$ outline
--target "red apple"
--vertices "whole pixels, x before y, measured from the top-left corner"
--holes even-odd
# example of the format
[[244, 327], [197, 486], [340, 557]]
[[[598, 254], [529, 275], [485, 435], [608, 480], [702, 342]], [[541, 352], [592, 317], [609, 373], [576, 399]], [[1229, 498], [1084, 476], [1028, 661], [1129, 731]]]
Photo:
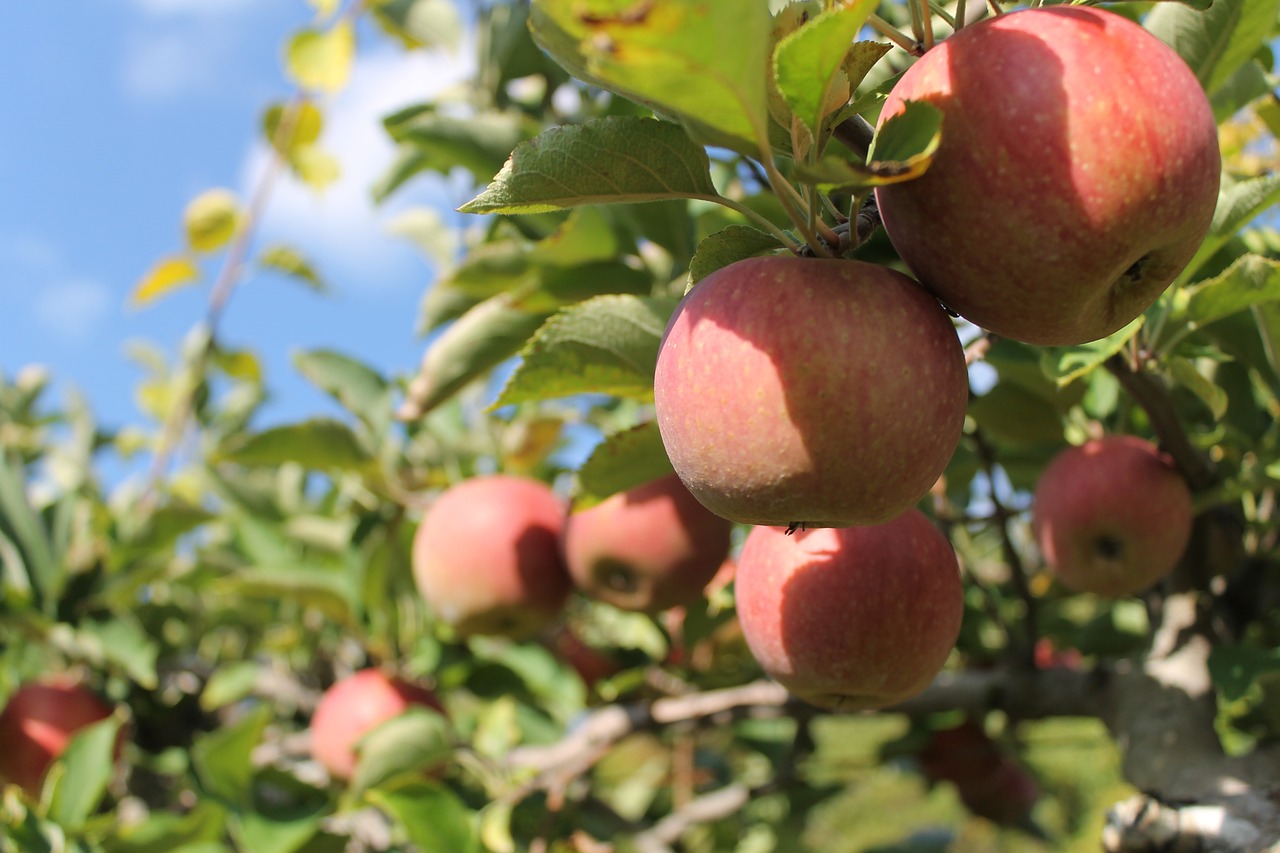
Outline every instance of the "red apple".
[[354, 774], [358, 760], [356, 744], [371, 730], [404, 712], [411, 706], [422, 706], [444, 713], [442, 705], [431, 691], [376, 669], [365, 669], [337, 681], [324, 693], [316, 707], [311, 720], [311, 748], [313, 757], [336, 779], [349, 780]]
[[944, 665], [958, 636], [963, 612], [962, 587], [955, 553], [946, 538], [920, 511], [912, 509], [892, 521], [874, 526], [804, 530], [788, 536], [781, 528], [756, 527], [748, 536], [739, 558], [735, 591], [739, 621], [749, 648], [765, 672], [803, 700], [822, 707], [844, 710], [880, 709], [922, 692]]
[[967, 373], [956, 329], [936, 301], [913, 280], [888, 268], [854, 261], [772, 256], [739, 261], [710, 274], [693, 288], [672, 316], [660, 347], [655, 376], [656, 417], [664, 446], [679, 478], [704, 506], [732, 521], [761, 525], [842, 526], [886, 522], [917, 502], [940, 476], [960, 439], [967, 400]]
[[594, 689], [599, 682], [612, 677], [620, 672], [622, 668], [618, 661], [606, 652], [587, 643], [571, 628], [565, 626], [558, 630], [553, 637], [550, 644], [552, 651], [575, 671], [588, 689]]
[[917, 757], [922, 772], [929, 780], [950, 782], [966, 807], [974, 814], [1005, 826], [1015, 826], [1036, 834], [1041, 833], [1031, 819], [1031, 813], [1039, 798], [1039, 788], [1033, 776], [1015, 757], [988, 736], [978, 723], [968, 720], [956, 726], [935, 732]]
[[570, 514], [566, 523], [564, 551], [568, 571], [579, 589], [589, 596], [623, 609], [654, 613], [697, 600], [729, 555], [731, 523], [708, 510], [689, 492], [674, 474], [614, 495], [594, 507]]
[[107, 718], [113, 713], [113, 707], [88, 688], [63, 678], [25, 683], [12, 694], [0, 715], [0, 779], [18, 785], [33, 797], [38, 797], [48, 768], [64, 751], [73, 735], [82, 728]]
[[1169, 458], [1148, 441], [1135, 436], [1115, 434], [1064, 450], [1046, 467], [1036, 486], [1033, 509], [1033, 528], [1045, 562], [1064, 586], [1072, 590], [1116, 597], [1146, 590], [1174, 568], [1189, 542], [1193, 519], [1192, 497], [1188, 485]]
[[489, 634], [528, 639], [559, 616], [573, 587], [559, 550], [565, 515], [564, 505], [548, 486], [537, 480], [504, 475], [487, 475], [466, 480], [446, 490], [423, 517], [413, 544], [413, 571], [418, 588], [439, 618], [463, 635]]
[[908, 268], [949, 308], [996, 334], [1034, 344], [1070, 345], [1105, 337], [1144, 312], [1191, 259], [1210, 226], [1221, 178], [1215, 116], [1196, 76], [1173, 50], [1133, 21], [1102, 9], [1054, 6], [1003, 14], [963, 29], [931, 49], [904, 73], [881, 110], [881, 124], [910, 101], [928, 102], [942, 111], [942, 140], [930, 168], [920, 179], [877, 188], [876, 197], [887, 234]]

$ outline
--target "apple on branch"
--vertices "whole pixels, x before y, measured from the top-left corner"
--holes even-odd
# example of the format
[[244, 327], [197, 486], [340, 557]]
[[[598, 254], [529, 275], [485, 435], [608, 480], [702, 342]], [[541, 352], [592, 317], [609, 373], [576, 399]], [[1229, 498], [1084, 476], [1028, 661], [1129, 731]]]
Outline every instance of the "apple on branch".
[[[80, 729], [108, 718], [113, 713], [113, 707], [89, 688], [79, 683], [59, 677], [25, 683], [12, 694], [0, 715], [0, 779], [17, 785], [34, 797], [39, 795], [44, 777], [50, 766], [65, 750], [70, 740]], [[122, 736], [117, 742], [117, 756], [123, 744]]]
[[1220, 185], [1220, 158], [1214, 114], [1199, 81], [1177, 53], [1139, 25], [1119, 15], [1096, 8], [1054, 6], [1004, 14], [967, 27], [933, 47], [901, 76], [881, 110], [881, 124], [911, 101], [925, 101], [943, 112], [941, 143], [929, 168], [921, 178], [880, 187], [874, 193], [886, 232], [905, 264], [947, 307], [995, 334], [1038, 345], [1073, 345], [1101, 338], [1123, 327], [1147, 309], [1193, 257], [1210, 225]]
[[669, 321], [658, 355], [654, 386], [656, 417], [664, 447], [681, 481], [705, 507], [732, 521], [758, 525], [841, 526], [887, 522], [923, 498], [945, 468], [960, 439], [969, 389], [962, 348], [953, 324], [932, 296], [910, 278], [889, 268], [860, 262], [775, 255], [738, 261], [707, 276], [689, 292]]
[[738, 615], [747, 644], [766, 674], [812, 705], [841, 710], [882, 709], [923, 691], [943, 667], [958, 637], [963, 614], [963, 593], [957, 558], [948, 540], [921, 511], [912, 508], [890, 522], [872, 526], [803, 530], [790, 534], [778, 527], [757, 527], [748, 535], [739, 558], [735, 588]]

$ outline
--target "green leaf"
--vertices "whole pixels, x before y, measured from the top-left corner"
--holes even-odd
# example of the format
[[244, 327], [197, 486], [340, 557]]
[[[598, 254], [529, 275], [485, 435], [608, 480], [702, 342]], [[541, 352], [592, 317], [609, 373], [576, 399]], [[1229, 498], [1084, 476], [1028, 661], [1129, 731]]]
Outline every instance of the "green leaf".
[[233, 661], [222, 665], [212, 672], [201, 691], [199, 703], [201, 708], [206, 711], [213, 711], [244, 699], [252, 693], [261, 672], [261, 666], [257, 661]]
[[157, 664], [160, 646], [157, 640], [149, 635], [133, 613], [119, 613], [103, 619], [85, 619], [77, 625], [75, 641], [85, 657], [120, 667], [133, 680], [145, 688], [154, 690], [158, 683]]
[[452, 853], [476, 853], [480, 850], [476, 816], [453, 792], [438, 783], [424, 781], [401, 785], [391, 789], [374, 789], [367, 792], [366, 797], [371, 803], [396, 821], [410, 841], [423, 851], [448, 851]]
[[213, 456], [215, 461], [254, 466], [278, 466], [291, 461], [306, 468], [327, 471], [357, 471], [367, 468], [372, 458], [349, 427], [342, 422], [325, 418], [316, 418], [304, 422], [276, 427], [257, 433], [233, 438]]
[[1229, 401], [1227, 393], [1217, 384], [1199, 372], [1191, 360], [1178, 356], [1170, 356], [1165, 360], [1174, 380], [1197, 396], [1209, 409], [1214, 418], [1220, 420], [1226, 413]]
[[500, 170], [514, 148], [538, 129], [519, 111], [488, 111], [465, 117], [438, 113], [432, 103], [404, 109], [384, 119], [384, 125], [392, 138], [401, 145], [397, 160], [374, 188], [375, 199], [383, 200], [415, 175], [428, 171], [447, 175], [455, 167], [465, 168], [479, 180], [487, 180]]
[[512, 374], [493, 407], [583, 393], [601, 393], [647, 401], [652, 400], [654, 370], [659, 345], [668, 319], [676, 304], [675, 299], [645, 298], [627, 295], [606, 295], [593, 298], [555, 314], [540, 328], [521, 353], [523, 361]]
[[449, 0], [383, 0], [372, 6], [373, 15], [386, 32], [398, 38], [406, 49], [429, 47], [441, 47], [453, 50], [459, 45], [464, 31], [463, 21], [455, 4]]
[[1105, 362], [1107, 358], [1119, 352], [1125, 345], [1142, 327], [1145, 322], [1145, 315], [1140, 315], [1124, 327], [1106, 338], [1076, 346], [1045, 348], [1042, 355], [1042, 366], [1046, 374], [1062, 387], [1087, 374]]
[[289, 77], [305, 90], [320, 90], [332, 95], [344, 87], [349, 76], [355, 53], [355, 36], [353, 26], [347, 21], [339, 21], [326, 30], [305, 29], [294, 34], [286, 46], [286, 71]]
[[633, 428], [612, 434], [596, 447], [578, 472], [578, 490], [574, 498], [574, 510], [585, 509], [604, 500], [613, 494], [633, 488], [674, 472], [664, 447], [656, 422], [646, 422]]
[[318, 566], [272, 565], [246, 568], [226, 577], [222, 583], [229, 594], [244, 598], [253, 598], [268, 601], [288, 601], [317, 610], [336, 623], [348, 626], [355, 625], [358, 599], [354, 578], [347, 574], [340, 574]]
[[1172, 46], [1191, 68], [1207, 92], [1212, 94], [1272, 37], [1280, 7], [1278, 0], [1218, 0], [1202, 11], [1177, 3], [1159, 3], [1143, 20], [1145, 27], [1163, 41]]
[[349, 411], [372, 425], [384, 425], [390, 412], [391, 391], [388, 381], [371, 367], [349, 356], [327, 349], [317, 349], [294, 353], [293, 360], [296, 369], [314, 385], [334, 398]]
[[1178, 318], [1184, 321], [1189, 329], [1195, 329], [1255, 305], [1280, 300], [1280, 261], [1247, 253], [1238, 259], [1220, 275], [1186, 289], [1186, 303]]
[[1220, 191], [1212, 223], [1208, 234], [1193, 258], [1179, 276], [1176, 283], [1181, 284], [1190, 280], [1200, 268], [1216, 254], [1248, 223], [1280, 202], [1280, 175], [1265, 175], [1236, 182], [1225, 182]]
[[357, 744], [359, 759], [351, 785], [354, 792], [361, 792], [373, 788], [403, 774], [422, 771], [437, 766], [452, 754], [452, 737], [450, 725], [444, 716], [430, 708], [410, 707], [400, 714], [380, 724], [363, 736]]
[[189, 203], [184, 212], [184, 227], [189, 248], [197, 252], [213, 252], [225, 246], [235, 234], [241, 220], [241, 214], [237, 197], [229, 190], [218, 188], [203, 192]]
[[572, 75], [648, 106], [661, 114], [677, 117], [702, 140], [750, 154], [767, 150], [767, 111], [766, 91], [772, 21], [765, 3], [716, 0], [534, 0], [529, 25], [535, 41]]
[[825, 117], [846, 103], [852, 93], [844, 68], [857, 34], [877, 4], [878, 0], [857, 0], [851, 5], [837, 7], [821, 14], [785, 37], [778, 44], [773, 57], [775, 80], [780, 92], [794, 114], [810, 131], [815, 138], [819, 137]]
[[759, 229], [742, 225], [731, 225], [706, 237], [699, 243], [689, 266], [687, 291], [708, 275], [739, 260], [773, 252], [784, 247], [776, 237]]
[[1062, 445], [1064, 431], [1062, 413], [1052, 402], [1029, 388], [1012, 381], [1000, 381], [984, 394], [971, 399], [968, 409], [969, 415], [975, 420], [985, 436], [999, 442], [1020, 445]]
[[327, 292], [328, 288], [311, 264], [294, 248], [280, 244], [274, 244], [263, 249], [257, 257], [257, 263], [261, 268], [274, 271], [290, 277], [319, 293]]
[[796, 177], [808, 183], [835, 188], [859, 190], [913, 179], [923, 174], [931, 163], [941, 138], [941, 111], [926, 102], [907, 102], [902, 112], [886, 120], [878, 129], [866, 164], [849, 160], [844, 156], [829, 154], [815, 164], [797, 164]]
[[688, 198], [717, 201], [720, 197], [711, 180], [709, 159], [704, 149], [692, 141], [681, 127], [672, 123], [633, 117], [611, 117], [576, 125], [553, 128], [519, 145], [484, 193], [457, 209], [467, 213], [538, 213], [584, 205]]
[[44, 611], [51, 614], [65, 580], [65, 573], [60, 564], [61, 554], [56, 554], [42, 520], [28, 502], [25, 490], [25, 472], [21, 463], [0, 451], [0, 533], [12, 545], [13, 553], [5, 559], [7, 563], [16, 556], [25, 572], [25, 580], [36, 593]]
[[318, 141], [324, 126], [323, 112], [310, 101], [300, 100], [283, 104], [273, 104], [264, 112], [262, 130], [267, 141], [277, 152], [289, 159], [300, 148], [312, 146]]
[[79, 828], [93, 815], [115, 773], [116, 764], [115, 755], [119, 734], [125, 719], [119, 713], [79, 730], [69, 740], [66, 750], [58, 757], [59, 770], [52, 772], [53, 786], [48, 815], [53, 821], [67, 828]]
[[420, 417], [448, 399], [467, 384], [481, 377], [494, 367], [515, 354], [546, 319], [548, 312], [530, 312], [521, 307], [513, 293], [501, 293], [474, 306], [442, 332], [427, 349], [417, 375], [408, 389], [408, 398], [405, 411], [412, 417]]
[[1226, 701], [1233, 701], [1243, 698], [1260, 675], [1280, 670], [1280, 650], [1237, 645], [1220, 645], [1213, 648], [1210, 653], [1208, 663], [1210, 677]]
[[196, 737], [190, 751], [192, 765], [204, 791], [224, 804], [232, 806], [243, 806], [249, 802], [254, 768], [251, 752], [261, 743], [266, 728], [272, 717], [272, 707], [262, 704], [235, 722]]

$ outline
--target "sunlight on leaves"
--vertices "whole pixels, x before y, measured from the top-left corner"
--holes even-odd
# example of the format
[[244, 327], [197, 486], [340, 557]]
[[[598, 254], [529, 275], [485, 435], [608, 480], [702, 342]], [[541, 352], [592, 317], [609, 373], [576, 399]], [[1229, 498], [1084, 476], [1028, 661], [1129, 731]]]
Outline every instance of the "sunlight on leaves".
[[200, 270], [192, 260], [185, 256], [168, 256], [160, 260], [149, 270], [135, 287], [130, 297], [130, 304], [134, 307], [140, 307], [167, 295], [175, 290], [195, 283], [200, 280]]

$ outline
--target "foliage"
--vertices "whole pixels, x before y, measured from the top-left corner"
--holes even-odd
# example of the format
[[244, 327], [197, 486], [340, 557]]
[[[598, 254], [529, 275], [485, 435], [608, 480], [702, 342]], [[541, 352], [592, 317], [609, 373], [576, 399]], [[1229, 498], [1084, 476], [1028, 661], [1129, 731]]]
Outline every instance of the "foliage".
[[[760, 673], [736, 629], [731, 591], [718, 589], [684, 612], [655, 618], [576, 598], [562, 624], [610, 663], [608, 676], [585, 681], [548, 634], [528, 643], [457, 636], [420, 600], [409, 569], [412, 532], [422, 512], [446, 486], [492, 469], [542, 478], [583, 507], [671, 470], [652, 422], [652, 369], [665, 323], [688, 286], [735, 260], [782, 249], [901, 265], [882, 232], [860, 233], [861, 204], [873, 187], [919, 176], [945, 132], [934, 109], [920, 103], [870, 136], [879, 106], [910, 54], [985, 10], [975, 3], [700, 0], [537, 0], [455, 5], [451, 0], [312, 1], [316, 18], [283, 40], [294, 92], [265, 108], [260, 126], [281, 168], [321, 191], [341, 167], [324, 148], [326, 95], [341, 89], [369, 39], [387, 40], [407, 51], [463, 45], [480, 53], [473, 86], [385, 117], [399, 159], [374, 191], [385, 199], [426, 171], [472, 177], [475, 238], [443, 263], [422, 305], [422, 364], [388, 376], [353, 354], [318, 348], [297, 355], [297, 372], [337, 402], [341, 414], [263, 428], [258, 414], [270, 387], [250, 343], [227, 340], [217, 323], [244, 276], [272, 268], [321, 293], [327, 288], [301, 246], [253, 247], [260, 207], [217, 188], [198, 195], [183, 214], [185, 245], [143, 275], [131, 298], [143, 305], [207, 279], [210, 311], [173, 354], [140, 346], [139, 423], [108, 430], [78, 398], [50, 400], [50, 377], [30, 368], [0, 378], [0, 697], [44, 673], [72, 671], [119, 705], [124, 719], [79, 735], [35, 798], [8, 788], [0, 805], [0, 850], [132, 851], [545, 850], [788, 850], [1095, 849], [1106, 807], [1126, 793], [1112, 736], [1093, 719], [1026, 720], [981, 705], [840, 718], [770, 695], [715, 715], [662, 718], [658, 703], [752, 684]], [[1220, 739], [1232, 754], [1247, 755], [1280, 737], [1277, 500], [1280, 483], [1280, 240], [1275, 225], [1280, 107], [1271, 41], [1280, 21], [1276, 0], [1217, 0], [1212, 4], [1116, 6], [1176, 47], [1204, 85], [1219, 118], [1225, 168], [1214, 226], [1194, 260], [1146, 315], [1103, 341], [1056, 349], [988, 339], [964, 324], [974, 387], [964, 439], [927, 506], [959, 552], [966, 580], [966, 621], [948, 673], [1035, 672], [1037, 653], [1074, 672], [1142, 666], [1165, 598], [1186, 587], [1204, 595], [1218, 631], [1210, 662]], [[1028, 495], [1045, 463], [1062, 447], [1103, 431], [1156, 437], [1178, 458], [1211, 534], [1173, 582], [1136, 601], [1071, 595], [1053, 582], [1029, 536]], [[922, 736], [968, 714], [1027, 760], [1044, 792], [1034, 817], [1053, 842], [968, 817], [951, 789], [927, 787], [913, 760]], [[448, 709], [449, 731], [407, 717], [367, 737], [355, 784], [327, 780], [306, 751], [307, 719], [321, 691], [342, 675], [375, 664], [433, 687]], [[612, 705], [641, 721], [564, 762], [549, 752]], [[151, 462], [145, 481], [108, 482], [104, 460], [141, 455]], [[129, 743], [111, 775], [114, 726], [124, 725]], [[443, 748], [452, 755], [443, 772], [419, 772]]]

